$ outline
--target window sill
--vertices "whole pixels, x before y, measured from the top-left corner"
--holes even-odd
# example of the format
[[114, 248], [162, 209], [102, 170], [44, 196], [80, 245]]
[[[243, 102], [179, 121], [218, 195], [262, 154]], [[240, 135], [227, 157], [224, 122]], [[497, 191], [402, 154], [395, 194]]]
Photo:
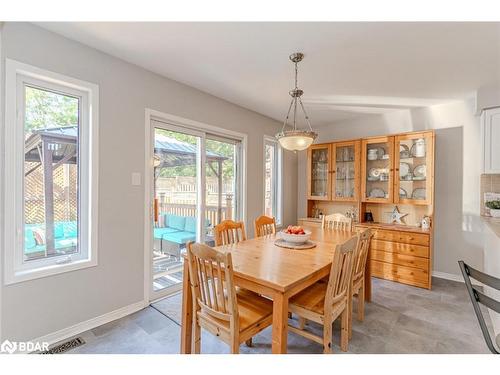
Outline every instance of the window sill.
[[97, 259], [81, 259], [79, 260], [75, 260], [69, 263], [61, 264], [56, 264], [25, 270], [19, 270], [12, 272], [6, 272], [5, 277], [5, 285], [10, 285], [18, 283], [56, 275], [64, 273], [83, 269], [91, 267], [97, 266]]

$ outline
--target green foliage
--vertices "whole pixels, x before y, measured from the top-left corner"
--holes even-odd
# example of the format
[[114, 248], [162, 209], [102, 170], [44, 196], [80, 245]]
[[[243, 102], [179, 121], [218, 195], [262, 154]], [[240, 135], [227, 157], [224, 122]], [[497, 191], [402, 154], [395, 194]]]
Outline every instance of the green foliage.
[[485, 206], [491, 209], [500, 209], [500, 200], [496, 200], [492, 201], [490, 201], [486, 202]]
[[25, 90], [25, 131], [30, 131], [38, 129], [69, 126], [74, 126], [78, 124], [78, 110], [79, 100], [76, 98], [27, 86]]
[[[206, 142], [206, 150], [228, 158], [222, 162], [223, 175], [224, 179], [229, 179], [234, 177], [234, 167], [235, 145], [228, 143], [207, 139]], [[191, 176], [196, 176], [196, 166], [194, 160], [192, 165], [179, 166], [164, 168], [160, 171], [160, 177]], [[196, 146], [197, 142], [197, 137], [185, 134], [160, 129], [156, 129], [158, 133], [171, 138]], [[206, 176], [216, 176], [213, 170], [209, 167], [207, 162], [206, 171]], [[217, 163], [212, 162], [212, 167], [217, 171]]]

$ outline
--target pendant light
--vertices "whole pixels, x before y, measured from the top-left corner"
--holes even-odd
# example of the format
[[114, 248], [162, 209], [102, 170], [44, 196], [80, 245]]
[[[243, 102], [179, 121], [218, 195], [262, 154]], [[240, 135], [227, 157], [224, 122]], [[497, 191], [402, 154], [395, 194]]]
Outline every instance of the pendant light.
[[[295, 88], [289, 92], [289, 93], [292, 98], [281, 132], [277, 133], [275, 137], [276, 137], [282, 147], [285, 149], [293, 151], [299, 151], [307, 149], [313, 142], [318, 135], [313, 131], [307, 114], [301, 99], [303, 92], [302, 90], [298, 88], [298, 82], [297, 78], [298, 74], [298, 62], [302, 61], [304, 55], [300, 51], [289, 56], [290, 60], [295, 64]], [[309, 130], [305, 130], [297, 129], [297, 110], [299, 106], [303, 113], [305, 120], [309, 127]], [[286, 130], [286, 129], [292, 108], [293, 108], [293, 130]]]

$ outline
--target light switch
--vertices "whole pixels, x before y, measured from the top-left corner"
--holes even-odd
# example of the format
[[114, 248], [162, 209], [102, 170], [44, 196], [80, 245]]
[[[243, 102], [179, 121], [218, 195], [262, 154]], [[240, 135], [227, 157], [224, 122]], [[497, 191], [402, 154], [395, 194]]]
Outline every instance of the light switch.
[[137, 172], [133, 172], [131, 175], [131, 179], [133, 187], [134, 186], [140, 186], [141, 184], [141, 173]]

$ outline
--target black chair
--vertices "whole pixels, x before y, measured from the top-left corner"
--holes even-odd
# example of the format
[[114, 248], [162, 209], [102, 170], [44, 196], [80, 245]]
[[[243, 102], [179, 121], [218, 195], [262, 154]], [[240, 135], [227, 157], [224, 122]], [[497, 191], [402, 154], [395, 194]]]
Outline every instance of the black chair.
[[[471, 282], [471, 277], [484, 285], [500, 291], [500, 279], [494, 277], [479, 271], [469, 266], [462, 261], [458, 261], [459, 265], [476, 315], [482, 332], [487, 345], [491, 352], [495, 354], [500, 354], [495, 347], [485, 322], [479, 303], [499, 313], [500, 313], [500, 302], [489, 297], [474, 287]], [[497, 345], [500, 346], [499, 339], [497, 339]]]

